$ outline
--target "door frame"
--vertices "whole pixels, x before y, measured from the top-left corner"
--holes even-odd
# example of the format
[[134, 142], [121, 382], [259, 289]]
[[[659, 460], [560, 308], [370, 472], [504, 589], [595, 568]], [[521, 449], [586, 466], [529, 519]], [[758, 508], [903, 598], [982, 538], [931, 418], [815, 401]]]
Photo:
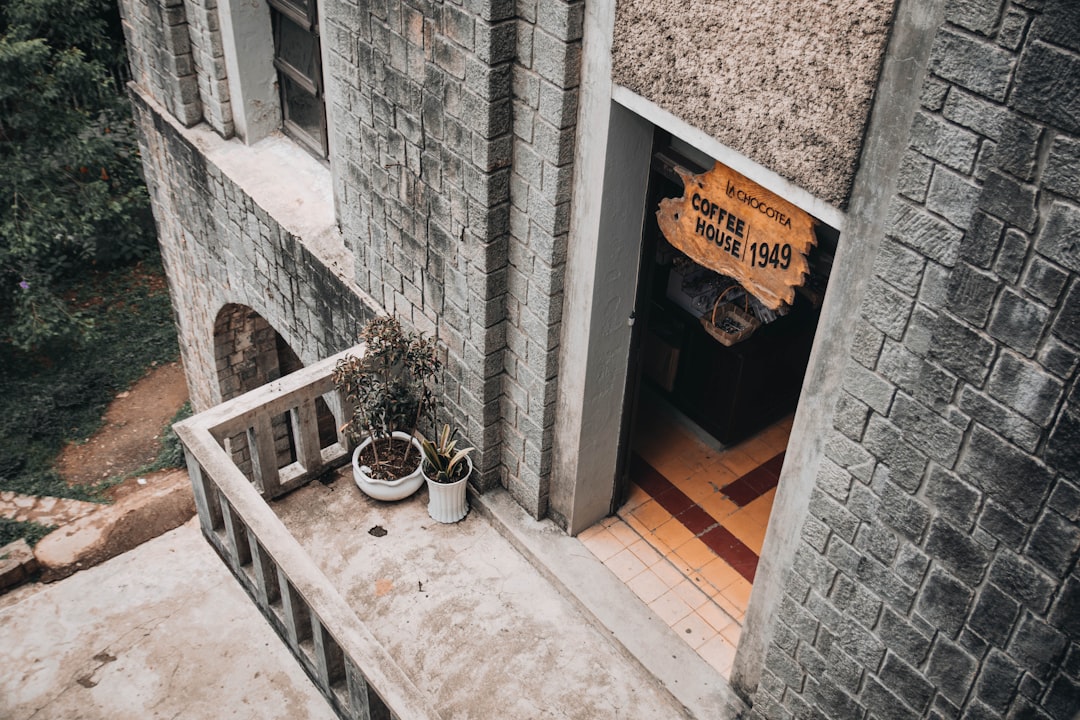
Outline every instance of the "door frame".
[[[850, 336], [855, 318], [849, 306], [829, 301], [836, 285], [860, 284], [865, 275], [860, 262], [850, 275], [845, 270], [845, 214], [628, 90], [609, 84], [607, 97], [592, 95], [604, 88], [582, 88], [579, 128], [588, 127], [578, 140], [574, 202], [566, 274], [553, 464], [549, 496], [550, 512], [573, 536], [609, 515], [616, 484], [631, 349], [631, 315], [636, 304], [641, 255], [641, 237], [655, 126], [660, 127], [841, 231], [841, 237], [795, 419], [732, 676], [732, 685], [744, 698], [754, 691], [772, 631], [772, 609], [778, 606], [806, 516], [826, 433], [841, 380], [841, 365], [833, 362]], [[839, 294], [851, 298], [847, 288]]]

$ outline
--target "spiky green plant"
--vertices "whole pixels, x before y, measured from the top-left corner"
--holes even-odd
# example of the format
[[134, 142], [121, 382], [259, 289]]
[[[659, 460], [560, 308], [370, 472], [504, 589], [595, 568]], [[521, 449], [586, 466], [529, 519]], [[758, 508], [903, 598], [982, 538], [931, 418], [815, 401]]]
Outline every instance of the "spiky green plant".
[[457, 433], [456, 429], [452, 432], [449, 423], [444, 425], [435, 442], [425, 439], [421, 439], [421, 448], [424, 460], [424, 470], [433, 481], [441, 483], [453, 483], [463, 478], [468, 466], [465, 458], [475, 449], [470, 447], [455, 451], [457, 441], [453, 438]]

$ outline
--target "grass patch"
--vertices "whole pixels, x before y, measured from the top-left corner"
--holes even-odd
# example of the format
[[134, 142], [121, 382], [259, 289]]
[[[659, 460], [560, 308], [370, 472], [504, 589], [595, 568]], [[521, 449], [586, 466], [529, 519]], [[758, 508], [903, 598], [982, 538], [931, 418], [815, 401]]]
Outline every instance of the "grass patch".
[[192, 416], [192, 409], [190, 401], [184, 403], [163, 430], [161, 440], [162, 446], [154, 463], [140, 470], [141, 473], [148, 473], [168, 469], [186, 468], [186, 460], [182, 444], [172, 426]]
[[56, 526], [48, 526], [33, 522], [23, 522], [4, 518], [0, 518], [0, 548], [21, 538], [25, 538], [28, 544], [32, 547], [46, 535], [54, 530]]
[[153, 366], [176, 360], [179, 352], [168, 292], [160, 265], [140, 264], [110, 271], [88, 273], [80, 284], [71, 290], [71, 298], [94, 319], [94, 333], [82, 343], [46, 347], [33, 354], [23, 353], [6, 344], [0, 345], [0, 489], [34, 495], [47, 495], [97, 501], [102, 500], [100, 487], [68, 487], [51, 465], [66, 441], [84, 441], [100, 427], [103, 413], [115, 395], [129, 387]]

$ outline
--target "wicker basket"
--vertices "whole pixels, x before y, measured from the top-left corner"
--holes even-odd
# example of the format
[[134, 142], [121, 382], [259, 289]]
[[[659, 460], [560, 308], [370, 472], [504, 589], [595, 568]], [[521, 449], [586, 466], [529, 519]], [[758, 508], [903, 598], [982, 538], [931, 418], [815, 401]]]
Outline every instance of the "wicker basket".
[[729, 347], [734, 345], [750, 336], [760, 326], [760, 322], [749, 310], [749, 296], [744, 294], [744, 307], [740, 308], [732, 302], [722, 302], [725, 295], [739, 285], [732, 285], [719, 294], [713, 306], [712, 312], [709, 317], [704, 316], [700, 318], [701, 324], [708, 334], [722, 344]]

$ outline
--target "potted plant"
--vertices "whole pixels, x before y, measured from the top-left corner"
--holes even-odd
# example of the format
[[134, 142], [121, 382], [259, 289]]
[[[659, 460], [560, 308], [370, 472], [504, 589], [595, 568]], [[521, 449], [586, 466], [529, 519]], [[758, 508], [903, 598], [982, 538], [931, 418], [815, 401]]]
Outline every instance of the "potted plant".
[[469, 455], [474, 448], [456, 449], [455, 430], [452, 434], [450, 424], [445, 424], [434, 442], [425, 439], [421, 439], [421, 448], [423, 456], [422, 469], [427, 482], [429, 497], [428, 511], [430, 516], [438, 522], [453, 523], [462, 519], [469, 512], [466, 497], [467, 483], [472, 471], [472, 463]]
[[357, 486], [368, 495], [379, 500], [398, 500], [410, 496], [423, 484], [417, 428], [426, 410], [432, 408], [434, 399], [432, 384], [441, 366], [434, 339], [405, 331], [398, 320], [392, 317], [377, 317], [369, 322], [359, 337], [367, 345], [363, 357], [347, 355], [335, 366], [333, 377], [336, 386], [353, 406], [352, 415], [343, 427], [352, 442], [360, 441], [352, 455], [353, 473]]

